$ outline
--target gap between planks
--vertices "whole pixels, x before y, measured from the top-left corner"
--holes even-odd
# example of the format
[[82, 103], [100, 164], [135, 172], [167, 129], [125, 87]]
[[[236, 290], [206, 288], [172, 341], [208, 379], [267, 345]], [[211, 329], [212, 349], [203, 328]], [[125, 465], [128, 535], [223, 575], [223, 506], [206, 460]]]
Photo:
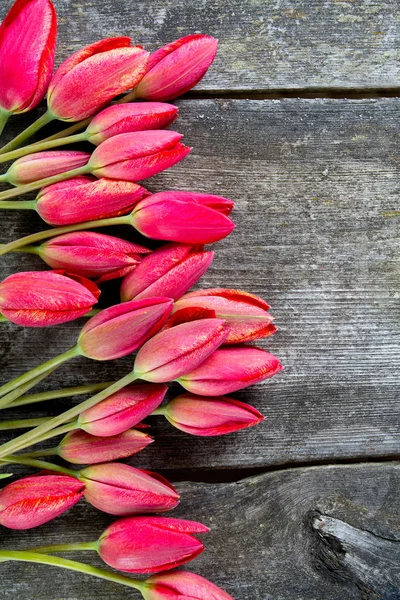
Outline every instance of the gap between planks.
[[252, 90], [245, 89], [241, 90], [210, 90], [198, 91], [194, 90], [180, 97], [185, 100], [224, 99], [270, 100], [291, 98], [310, 99], [326, 98], [327, 99], [359, 99], [400, 97], [400, 87], [390, 88], [378, 88], [374, 89], [366, 88], [354, 88], [348, 87], [339, 89], [335, 88], [322, 88], [269, 89], [269, 90], [256, 89]]

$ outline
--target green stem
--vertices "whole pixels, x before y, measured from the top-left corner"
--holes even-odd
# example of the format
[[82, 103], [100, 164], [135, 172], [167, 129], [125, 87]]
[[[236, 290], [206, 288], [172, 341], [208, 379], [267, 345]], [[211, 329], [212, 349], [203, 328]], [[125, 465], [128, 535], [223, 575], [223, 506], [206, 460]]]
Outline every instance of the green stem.
[[17, 387], [12, 391], [7, 394], [0, 399], [6, 408], [10, 404], [28, 391], [35, 386], [53, 372], [57, 367], [52, 367], [40, 375], [31, 379], [24, 384]]
[[60, 390], [52, 390], [45, 392], [38, 393], [21, 397], [6, 408], [12, 408], [25, 405], [52, 400], [54, 399], [70, 397], [80, 395], [94, 393], [102, 390], [110, 386], [114, 382], [105, 382], [96, 384], [65, 388]]
[[35, 427], [43, 423], [48, 421], [49, 417], [45, 418], [39, 418], [25, 419], [10, 421], [0, 422], [0, 430], [3, 431], [18, 429], [22, 429]]
[[47, 239], [66, 233], [101, 227], [112, 225], [131, 224], [131, 215], [109, 218], [67, 226], [55, 228], [39, 232], [35, 234], [29, 235], [4, 245], [0, 246], [0, 256], [12, 251], [19, 249], [25, 245], [29, 245], [45, 239]]
[[52, 554], [60, 552], [84, 551], [89, 550], [97, 551], [99, 543], [98, 540], [88, 542], [81, 542], [62, 544], [58, 544], [43, 546], [36, 547], [27, 549], [27, 551], [32, 552], [43, 554]]
[[[28, 201], [0, 201], [0, 209], [15, 210], [36, 210], [36, 201], [34, 200], [30, 200]], [[0, 179], [1, 181], [1, 176]]]
[[59, 466], [52, 463], [31, 458], [26, 458], [21, 456], [17, 456], [9, 455], [11, 456], [6, 456], [0, 459], [0, 463], [5, 464], [19, 464], [36, 468], [43, 470], [58, 472], [64, 474], [71, 476], [79, 480], [79, 472], [74, 470]]
[[87, 163], [86, 165], [49, 177], [27, 184], [18, 186], [12, 189], [0, 193], [0, 201], [19, 196], [41, 188], [47, 186], [78, 176], [88, 174], [91, 172], [91, 166]]
[[83, 402], [73, 407], [60, 415], [54, 417], [47, 422], [35, 428], [0, 446], [0, 458], [6, 455], [22, 449], [37, 442], [43, 434], [51, 431], [68, 421], [76, 417], [82, 412], [90, 408], [139, 378], [133, 370], [127, 375], [111, 385], [107, 388]]
[[8, 478], [13, 476], [13, 474], [11, 473], [0, 473], [0, 480]]
[[30, 154], [51, 149], [52, 148], [66, 145], [79, 142], [83, 142], [88, 140], [88, 135], [84, 132], [79, 134], [48, 141], [43, 141], [28, 145], [10, 152], [0, 154], [0, 163], [11, 161]]
[[57, 456], [58, 454], [58, 447], [54, 447], [52, 448], [39, 450], [19, 455], [17, 455], [23, 458], [34, 458], [48, 456]]
[[37, 444], [47, 440], [64, 434], [79, 428], [76, 421], [71, 422], [73, 423], [68, 423], [59, 427], [57, 427], [48, 432], [41, 435], [36, 438], [33, 443]]
[[12, 114], [2, 108], [0, 108], [0, 135], [1, 135], [6, 124], [8, 120], [8, 119], [11, 115]]
[[165, 408], [167, 407], [159, 407], [156, 409], [149, 415], [147, 416], [152, 416], [165, 415]]
[[62, 139], [86, 128], [90, 123], [93, 117], [91, 117], [86, 119], [79, 122], [75, 123], [69, 127], [57, 133], [52, 135], [45, 138], [40, 142], [37, 142], [37, 144], [45, 142], [46, 143], [50, 141]]
[[59, 557], [45, 555], [28, 551], [20, 551], [0, 550], [0, 562], [11, 560], [16, 561], [29, 562], [49, 565], [75, 571], [86, 574], [130, 587], [140, 591], [144, 588], [145, 583], [139, 580], [136, 580], [121, 574], [109, 572], [103, 569]]
[[[49, 370], [57, 367], [69, 360], [79, 355], [79, 349], [76, 345], [67, 351], [49, 360], [14, 379], [8, 383], [0, 387], [0, 396], [4, 396], [9, 392], [22, 385], [43, 374]], [[4, 398], [0, 398], [0, 407], [5, 406], [8, 402], [4, 403]]]
[[43, 115], [22, 132], [7, 144], [0, 149], [0, 154], [2, 154], [13, 150], [23, 144], [24, 141], [33, 135], [38, 131], [44, 126], [56, 118], [50, 111], [46, 111]]

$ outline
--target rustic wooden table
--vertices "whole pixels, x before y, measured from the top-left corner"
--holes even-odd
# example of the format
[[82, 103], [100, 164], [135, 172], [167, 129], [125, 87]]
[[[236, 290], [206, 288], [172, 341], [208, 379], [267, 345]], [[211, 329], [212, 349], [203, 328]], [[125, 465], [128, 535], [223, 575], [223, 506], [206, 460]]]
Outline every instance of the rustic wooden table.
[[[400, 598], [399, 426], [399, 208], [400, 8], [398, 0], [186, 0], [109, 0], [104, 2], [56, 0], [60, 29], [57, 55], [58, 63], [80, 47], [102, 37], [127, 34], [151, 50], [186, 33], [202, 31], [220, 38], [220, 51], [208, 75], [194, 91], [178, 101], [181, 116], [176, 125], [194, 151], [184, 162], [147, 182], [151, 191], [172, 188], [218, 193], [236, 200], [236, 232], [216, 246], [216, 259], [200, 286], [244, 288], [269, 300], [280, 332], [262, 345], [281, 357], [287, 370], [269, 382], [235, 394], [264, 412], [268, 419], [257, 428], [221, 438], [197, 439], [180, 433], [158, 420], [153, 428], [157, 442], [130, 461], [133, 465], [157, 470], [177, 481], [183, 503], [173, 514], [203, 521], [211, 526], [206, 552], [190, 567], [221, 585], [237, 600], [393, 600]], [[78, 600], [134, 598], [130, 589], [75, 574], [24, 564], [1, 565], [1, 599], [6, 600]], [[2, 379], [7, 380], [73, 344], [80, 326], [79, 322], [37, 331], [1, 324]], [[90, 540], [113, 519], [82, 503], [56, 521], [27, 532], [0, 531], [1, 547], [20, 548], [45, 542]], [[61, 368], [41, 389], [113, 379], [126, 374], [131, 358], [105, 364], [82, 361]], [[2, 213], [1, 243], [43, 228], [36, 214]], [[15, 254], [2, 260], [1, 278], [20, 270], [42, 269], [39, 258]], [[30, 409], [29, 415], [40, 416], [69, 405], [66, 401]], [[11, 120], [4, 137], [12, 137], [32, 116]], [[115, 285], [103, 286], [109, 298], [117, 298]], [[0, 19], [7, 11], [11, 1], [0, 0]], [[128, 228], [122, 234], [133, 239]]]

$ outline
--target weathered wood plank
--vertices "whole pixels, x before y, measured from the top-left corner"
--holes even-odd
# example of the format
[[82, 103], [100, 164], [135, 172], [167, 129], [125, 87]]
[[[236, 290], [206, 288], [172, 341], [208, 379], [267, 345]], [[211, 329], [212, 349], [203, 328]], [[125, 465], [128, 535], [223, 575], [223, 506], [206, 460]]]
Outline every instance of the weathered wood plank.
[[[398, 500], [400, 477], [399, 464], [382, 464], [334, 466], [278, 471], [236, 483], [211, 485], [187, 483], [178, 484], [183, 502], [173, 515], [198, 520], [210, 526], [211, 532], [204, 537], [206, 552], [188, 567], [213, 580], [239, 600], [387, 600], [399, 599], [400, 588], [399, 551], [400, 547], [400, 516]], [[36, 565], [14, 564], [0, 565], [3, 600], [10, 600], [17, 595], [20, 600], [31, 600], [44, 597], [53, 600], [83, 600], [136, 597], [133, 592], [109, 583]], [[65, 515], [39, 529], [22, 532], [2, 531], [1, 548], [22, 548], [40, 544], [93, 540], [113, 520], [82, 503]], [[80, 553], [78, 559], [101, 564], [91, 553]]]
[[[222, 0], [216, 3], [211, 0], [194, 1], [178, 0], [139, 0], [133, 4], [127, 0], [117, 0], [76, 2], [72, 0], [56, 0], [60, 27], [57, 58], [59, 62], [84, 45], [102, 37], [130, 35], [136, 43], [143, 44], [151, 50], [174, 39], [193, 32], [209, 33], [220, 39], [220, 50], [213, 68], [197, 89], [204, 91], [239, 90], [262, 91], [296, 89], [387, 88], [399, 86], [399, 66], [400, 8], [397, 0], [333, 0], [329, 2], [317, 0]], [[0, 19], [4, 16], [10, 4], [10, 0], [0, 0]]]
[[[398, 119], [400, 99], [358, 101], [308, 100], [263, 101], [180, 101], [181, 117], [177, 124], [195, 150], [183, 163], [147, 182], [149, 189], [192, 189], [223, 194], [238, 201], [233, 215], [238, 227], [228, 239], [216, 245], [216, 262], [200, 282], [205, 287], [225, 286], [246, 289], [269, 299], [280, 331], [263, 345], [280, 356], [287, 370], [268, 382], [237, 393], [236, 397], [253, 404], [267, 415], [267, 420], [256, 428], [225, 437], [199, 440], [178, 432], [158, 419], [155, 428], [157, 443], [134, 459], [136, 464], [173, 469], [231, 468], [363, 457], [397, 456], [399, 452], [399, 327], [398, 198], [399, 180]], [[1, 324], [2, 380], [7, 380], [73, 344], [80, 326], [77, 322], [50, 329], [34, 330]], [[116, 378], [127, 373], [131, 359], [102, 364], [83, 360], [72, 362], [52, 376], [48, 385], [59, 387]], [[3, 213], [2, 242], [42, 228], [37, 216]], [[33, 256], [9, 255], [2, 261], [2, 277], [17, 270], [42, 268], [42, 263]], [[115, 286], [104, 286], [107, 302], [118, 301]], [[126, 228], [124, 234], [134, 236]]]

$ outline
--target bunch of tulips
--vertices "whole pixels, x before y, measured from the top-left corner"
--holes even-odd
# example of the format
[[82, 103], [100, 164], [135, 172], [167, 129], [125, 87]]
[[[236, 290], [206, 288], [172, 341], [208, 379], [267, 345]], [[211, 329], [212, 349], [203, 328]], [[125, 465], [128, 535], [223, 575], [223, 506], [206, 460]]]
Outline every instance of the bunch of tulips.
[[[216, 195], [172, 190], [153, 194], [137, 183], [176, 164], [191, 151], [181, 142], [182, 134], [164, 129], [178, 117], [178, 108], [166, 102], [190, 90], [203, 77], [217, 52], [217, 40], [201, 33], [181, 38], [150, 54], [124, 37], [101, 40], [73, 54], [53, 73], [56, 36], [56, 12], [50, 0], [17, 0], [0, 27], [0, 130], [11, 116], [34, 109], [47, 94], [47, 110], [39, 119], [0, 150], [0, 163], [14, 161], [0, 179], [13, 187], [0, 193], [0, 209], [34, 209], [51, 228], [1, 246], [0, 254], [15, 251], [37, 254], [52, 270], [15, 273], [0, 283], [0, 319], [25, 327], [51, 326], [86, 317], [74, 346], [0, 387], [0, 410], [58, 398], [90, 395], [55, 417], [1, 422], [0, 430], [24, 428], [28, 431], [0, 446], [0, 465], [20, 464], [39, 469], [38, 473], [13, 482], [0, 489], [0, 525], [13, 529], [28, 529], [52, 520], [83, 498], [99, 510], [120, 517], [94, 541], [0, 552], [0, 562], [14, 560], [36, 562], [84, 572], [138, 589], [146, 600], [227, 600], [232, 597], [199, 575], [173, 569], [197, 557], [205, 547], [194, 535], [209, 531], [200, 523], [151, 514], [168, 512], [180, 502], [176, 489], [162, 476], [117, 461], [143, 450], [153, 441], [142, 420], [150, 416], [164, 416], [172, 426], [194, 436], [218, 436], [252, 426], [264, 420], [258, 410], [228, 395], [277, 374], [282, 368], [278, 357], [247, 343], [276, 333], [266, 301], [242, 290], [220, 288], [189, 290], [212, 264], [214, 253], [203, 246], [227, 237], [235, 227], [229, 216], [234, 202]], [[136, 352], [132, 370], [120, 380], [31, 394], [29, 390], [68, 360], [82, 356], [99, 361], [110, 361]], [[106, 564], [120, 571], [154, 575], [140, 580], [56, 556], [59, 551], [96, 550]], [[114, 224], [130, 224], [146, 238], [168, 242], [153, 251], [137, 243], [90, 230]], [[95, 309], [103, 281], [121, 278], [121, 303], [102, 310]], [[54, 119], [74, 124], [47, 139], [27, 145], [28, 138]], [[83, 141], [95, 145], [93, 153], [52, 148]], [[178, 382], [184, 391], [165, 402], [169, 382]], [[55, 447], [24, 450], [51, 438], [59, 438]], [[36, 200], [9, 200], [38, 189]], [[41, 459], [54, 455], [71, 464], [63, 466]]]

